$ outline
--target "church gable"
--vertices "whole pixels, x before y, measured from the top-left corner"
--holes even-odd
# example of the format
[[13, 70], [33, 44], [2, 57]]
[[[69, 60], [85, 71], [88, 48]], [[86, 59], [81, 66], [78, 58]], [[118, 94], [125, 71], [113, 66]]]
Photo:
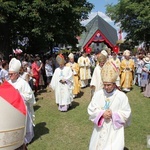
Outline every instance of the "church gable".
[[116, 44], [116, 42], [118, 39], [117, 35], [117, 31], [103, 19], [98, 15], [94, 17], [85, 27], [86, 27], [86, 31], [82, 33], [81, 38], [79, 41], [79, 46], [80, 46], [84, 49], [88, 47], [92, 42], [96, 43], [105, 42], [108, 46], [109, 47], [113, 48]]
[[84, 49], [86, 49], [88, 46], [89, 48], [89, 46], [92, 42], [97, 43], [105, 42], [109, 47], [113, 47], [113, 46], [105, 36], [105, 35], [102, 34], [100, 30], [97, 30], [89, 40], [83, 48]]

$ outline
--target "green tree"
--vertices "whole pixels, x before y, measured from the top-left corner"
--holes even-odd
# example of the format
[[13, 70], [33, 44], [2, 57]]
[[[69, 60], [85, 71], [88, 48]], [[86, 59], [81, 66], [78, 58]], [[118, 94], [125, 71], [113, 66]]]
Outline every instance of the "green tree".
[[150, 42], [150, 29], [149, 31], [150, 24], [150, 12], [149, 14], [150, 6], [150, 1], [148, 0], [119, 0], [118, 4], [114, 5], [110, 4], [106, 6], [106, 13], [110, 18], [116, 22], [114, 23], [119, 23], [121, 27], [122, 30], [127, 33], [127, 39], [132, 39], [136, 44], [140, 41]]
[[15, 0], [11, 1], [7, 0], [0, 0], [0, 28], [3, 30], [0, 30], [0, 50], [8, 51], [14, 48], [18, 47], [18, 39], [22, 40], [24, 36], [29, 38], [29, 45], [28, 49], [31, 51], [35, 51], [47, 49], [55, 44], [61, 43], [68, 44], [73, 46], [77, 43], [76, 36], [81, 34], [84, 29], [84, 27], [80, 24], [80, 20], [87, 19], [89, 12], [93, 9], [93, 5], [85, 0], [78, 0], [74, 1], [66, 0], [44, 0], [46, 1], [38, 0]]

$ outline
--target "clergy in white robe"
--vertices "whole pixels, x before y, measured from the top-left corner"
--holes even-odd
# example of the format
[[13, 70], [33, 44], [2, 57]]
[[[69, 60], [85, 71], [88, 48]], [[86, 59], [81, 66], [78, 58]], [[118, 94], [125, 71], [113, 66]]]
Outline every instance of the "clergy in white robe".
[[79, 67], [78, 62], [77, 64], [74, 60], [74, 55], [75, 54], [71, 53], [68, 55], [69, 61], [66, 65], [66, 66], [70, 67], [73, 73], [73, 98], [76, 98], [78, 94], [79, 92], [80, 94], [80, 84], [79, 71]]
[[128, 98], [125, 93], [116, 89], [116, 83], [115, 83], [118, 76], [118, 73], [116, 73], [115, 66], [114, 68], [110, 61], [106, 62], [102, 69], [102, 79], [104, 86], [104, 88], [94, 93], [94, 95], [88, 107], [88, 109], [89, 119], [94, 123], [94, 127], [90, 142], [89, 149], [90, 150], [123, 150], [125, 145], [124, 140], [124, 126], [128, 124], [131, 113], [131, 109], [128, 100]]
[[34, 124], [33, 125], [34, 113], [33, 106], [36, 102], [35, 99], [34, 94], [27, 81], [26, 81], [20, 77], [19, 72], [19, 71], [21, 67], [21, 62], [18, 60], [14, 58], [13, 57], [9, 64], [9, 72], [10, 80], [8, 81], [12, 86], [13, 84], [14, 88], [18, 90], [23, 99], [25, 104], [26, 104], [27, 110], [27, 116], [26, 131], [25, 140], [24, 140], [26, 145], [27, 144], [31, 142], [34, 136], [34, 132], [33, 128]]
[[91, 92], [91, 96], [93, 96], [94, 92], [95, 92], [103, 88], [103, 83], [101, 77], [101, 70], [107, 59], [107, 57], [105, 55], [101, 54], [97, 57], [97, 62], [98, 62], [95, 68], [94, 67], [94, 72], [93, 72], [90, 84]]
[[56, 59], [57, 63], [58, 61], [59, 67], [55, 69], [50, 85], [50, 86], [55, 92], [55, 96], [56, 104], [58, 104], [58, 109], [61, 111], [67, 111], [73, 100], [73, 95], [72, 91], [73, 87], [73, 73], [70, 67], [68, 67], [64, 65], [65, 63], [64, 58], [62, 58], [62, 57], [58, 55]]

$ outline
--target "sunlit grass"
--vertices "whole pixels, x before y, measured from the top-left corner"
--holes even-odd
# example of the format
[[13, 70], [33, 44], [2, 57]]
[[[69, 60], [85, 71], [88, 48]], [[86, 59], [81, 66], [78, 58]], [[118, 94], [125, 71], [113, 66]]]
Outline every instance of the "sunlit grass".
[[[89, 121], [87, 111], [87, 107], [90, 101], [90, 87], [82, 90], [79, 98], [74, 99], [72, 109], [67, 112], [62, 112], [58, 111], [57, 106], [55, 103], [55, 100], [53, 91], [45, 93], [41, 93], [38, 97], [38, 101], [34, 108], [35, 108], [36, 119], [35, 122], [36, 126], [35, 127], [35, 137], [32, 142], [28, 147], [29, 150], [87, 150], [88, 148], [89, 142], [93, 128], [93, 124]], [[147, 145], [147, 135], [150, 135], [150, 99], [143, 96], [138, 87], [134, 86], [133, 90], [126, 95], [128, 95], [132, 111], [132, 121], [130, 126], [125, 129], [125, 135], [126, 147], [130, 150], [145, 150]]]
[[132, 110], [132, 120], [131, 125], [130, 127], [125, 129], [126, 143], [126, 147], [127, 147], [131, 150], [136, 150], [136, 149], [140, 150], [144, 150], [147, 149], [147, 135], [150, 135], [150, 98], [147, 98], [142, 95], [142, 93], [140, 93], [140, 88], [136, 86], [134, 86], [134, 88], [131, 92], [127, 94], [129, 98], [130, 103]]

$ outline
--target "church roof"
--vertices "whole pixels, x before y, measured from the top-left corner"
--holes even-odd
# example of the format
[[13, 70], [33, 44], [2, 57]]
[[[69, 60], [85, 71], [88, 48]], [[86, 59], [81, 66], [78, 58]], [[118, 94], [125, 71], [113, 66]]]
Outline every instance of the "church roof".
[[106, 37], [105, 38], [109, 41], [110, 45], [114, 46], [115, 44], [116, 46], [116, 41], [118, 40], [117, 33], [116, 29], [114, 28], [108, 23], [98, 15], [97, 15], [84, 27], [86, 27], [86, 31], [84, 31], [80, 37], [79, 43], [79, 47], [80, 46], [83, 48], [94, 34], [99, 30], [102, 35]]

